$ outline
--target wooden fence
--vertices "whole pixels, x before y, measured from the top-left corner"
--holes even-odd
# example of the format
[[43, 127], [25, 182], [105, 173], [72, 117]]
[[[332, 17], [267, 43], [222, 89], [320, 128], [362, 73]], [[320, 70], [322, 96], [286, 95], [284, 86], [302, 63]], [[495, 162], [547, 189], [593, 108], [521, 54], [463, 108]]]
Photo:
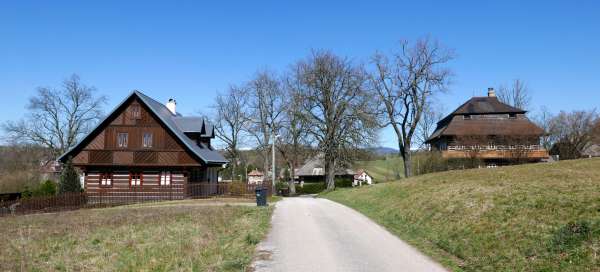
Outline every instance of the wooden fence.
[[23, 214], [45, 212], [52, 212], [85, 208], [96, 208], [130, 204], [148, 202], [153, 202], [175, 200], [180, 200], [186, 198], [247, 198], [251, 199], [255, 198], [255, 190], [261, 186], [267, 189], [267, 195], [272, 195], [272, 187], [270, 184], [256, 185], [252, 185], [241, 183], [217, 183], [213, 184], [203, 183], [186, 185], [184, 194], [172, 190], [168, 187], [158, 190], [144, 190], [120, 191], [108, 190], [90, 193], [85, 192], [79, 193], [68, 193], [52, 196], [22, 198], [17, 200], [7, 201], [0, 201], [0, 216], [12, 214]]

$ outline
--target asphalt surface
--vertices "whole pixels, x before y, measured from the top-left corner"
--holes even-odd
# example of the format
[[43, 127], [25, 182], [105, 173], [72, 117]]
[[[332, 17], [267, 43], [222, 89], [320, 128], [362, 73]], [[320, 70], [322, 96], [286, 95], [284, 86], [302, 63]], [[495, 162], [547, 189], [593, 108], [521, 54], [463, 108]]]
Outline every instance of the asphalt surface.
[[313, 271], [418, 271], [446, 271], [443, 267], [393, 235], [386, 230], [363, 215], [345, 206], [325, 199], [300, 197], [296, 198], [286, 198], [278, 202], [272, 220], [272, 227], [265, 241], [261, 242], [258, 247], [258, 256], [252, 265], [254, 271], [282, 271], [291, 272], [300, 271], [304, 272]]

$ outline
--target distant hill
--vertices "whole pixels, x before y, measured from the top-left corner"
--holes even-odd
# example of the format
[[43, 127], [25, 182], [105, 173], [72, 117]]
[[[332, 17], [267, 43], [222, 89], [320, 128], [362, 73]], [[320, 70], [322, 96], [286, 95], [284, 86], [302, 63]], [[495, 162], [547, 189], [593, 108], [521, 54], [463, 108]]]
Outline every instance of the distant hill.
[[392, 154], [397, 154], [398, 152], [398, 150], [393, 148], [387, 147], [375, 147], [367, 149], [379, 156], [384, 156]]

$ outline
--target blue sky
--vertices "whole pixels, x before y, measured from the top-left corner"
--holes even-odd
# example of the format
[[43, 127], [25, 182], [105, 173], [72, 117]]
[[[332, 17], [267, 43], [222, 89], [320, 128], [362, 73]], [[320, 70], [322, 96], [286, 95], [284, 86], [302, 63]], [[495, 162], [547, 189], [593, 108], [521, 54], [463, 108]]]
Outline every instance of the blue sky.
[[[449, 93], [437, 98], [449, 112], [473, 95], [484, 95], [487, 87], [505, 84], [516, 78], [524, 79], [533, 93], [534, 109], [544, 105], [553, 111], [597, 108], [600, 103], [600, 1], [447, 1], [360, 1], [251, 1], [202, 3], [197, 1], [170, 3], [145, 1], [122, 3], [126, 1], [77, 1], [69, 2], [53, 1], [0, 3], [0, 92], [3, 96], [0, 112], [0, 122], [19, 119], [24, 115], [27, 100], [38, 86], [58, 86], [63, 79], [74, 73], [109, 97], [108, 111], [133, 89], [138, 89], [159, 100], [176, 97], [180, 113], [191, 114], [207, 108], [212, 102], [216, 92], [246, 80], [258, 69], [285, 70], [295, 61], [306, 56], [313, 49], [328, 49], [358, 62], [365, 62], [377, 50], [386, 51], [393, 48], [400, 39], [413, 40], [428, 35], [456, 51], [457, 57], [450, 65], [455, 75]], [[390, 130], [382, 130], [381, 145], [395, 147], [395, 137]]]

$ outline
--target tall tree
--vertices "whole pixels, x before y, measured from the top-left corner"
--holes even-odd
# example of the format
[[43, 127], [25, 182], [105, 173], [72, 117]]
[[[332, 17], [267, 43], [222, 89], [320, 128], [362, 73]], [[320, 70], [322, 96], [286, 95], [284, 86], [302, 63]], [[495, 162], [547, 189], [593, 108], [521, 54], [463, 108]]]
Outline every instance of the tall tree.
[[499, 87], [497, 95], [498, 99], [502, 102], [520, 109], [528, 110], [530, 106], [531, 102], [531, 96], [530, 91], [524, 81], [519, 79], [515, 79], [509, 87], [503, 85]]
[[[263, 168], [266, 173], [270, 167], [269, 162], [269, 155], [271, 151], [269, 144], [270, 140], [276, 135], [281, 125], [284, 108], [284, 95], [281, 82], [277, 79], [275, 75], [266, 71], [257, 73], [255, 78], [247, 84], [249, 93], [249, 115], [251, 120], [249, 128], [250, 134], [254, 136], [263, 159]], [[270, 170], [276, 171], [274, 168]], [[267, 179], [271, 179], [270, 175]]]
[[451, 73], [445, 66], [453, 57], [452, 51], [444, 48], [436, 42], [432, 42], [428, 39], [420, 39], [413, 45], [406, 41], [400, 42], [400, 49], [391, 53], [391, 57], [377, 52], [372, 59], [375, 69], [371, 79], [372, 86], [376, 93], [385, 116], [382, 126], [391, 126], [396, 134], [400, 154], [404, 162], [404, 177], [412, 176], [411, 149], [414, 137], [427, 106], [431, 99], [436, 93], [443, 92], [447, 87]]
[[83, 135], [87, 134], [100, 119], [103, 115], [102, 108], [106, 102], [106, 96], [95, 96], [96, 89], [81, 82], [79, 76], [74, 75], [63, 81], [62, 88], [58, 89], [43, 87], [38, 88], [35, 96], [30, 97], [27, 107], [28, 113], [25, 118], [17, 122], [6, 122], [3, 127], [9, 139], [16, 143], [32, 143], [48, 148], [55, 158], [75, 145]]
[[283, 113], [282, 123], [280, 131], [281, 138], [281, 144], [276, 145], [286, 163], [290, 173], [288, 182], [290, 194], [295, 194], [295, 186], [294, 181], [295, 173], [295, 169], [300, 166], [301, 160], [306, 155], [308, 142], [306, 142], [307, 134], [306, 123], [302, 116], [302, 106], [301, 95], [296, 92], [299, 88], [291, 84], [298, 83], [292, 79], [288, 79], [286, 82], [285, 95], [284, 93], [286, 107]]
[[239, 146], [244, 140], [245, 136], [244, 132], [250, 121], [250, 119], [247, 114], [248, 100], [248, 90], [234, 86], [231, 86], [226, 93], [218, 94], [214, 106], [215, 114], [213, 122], [215, 129], [216, 137], [226, 145], [227, 156], [230, 160], [230, 164], [232, 176], [231, 178], [235, 179], [236, 168], [239, 157]]
[[367, 91], [367, 76], [363, 67], [353, 64], [346, 59], [327, 51], [315, 51], [307, 58], [294, 65], [292, 69], [292, 86], [302, 102], [300, 113], [307, 125], [306, 130], [318, 145], [318, 150], [324, 154], [325, 181], [328, 191], [335, 188], [335, 176], [336, 168], [341, 166], [352, 150], [356, 147], [366, 145], [373, 142], [376, 134], [377, 123], [374, 115], [371, 111], [374, 107]]

